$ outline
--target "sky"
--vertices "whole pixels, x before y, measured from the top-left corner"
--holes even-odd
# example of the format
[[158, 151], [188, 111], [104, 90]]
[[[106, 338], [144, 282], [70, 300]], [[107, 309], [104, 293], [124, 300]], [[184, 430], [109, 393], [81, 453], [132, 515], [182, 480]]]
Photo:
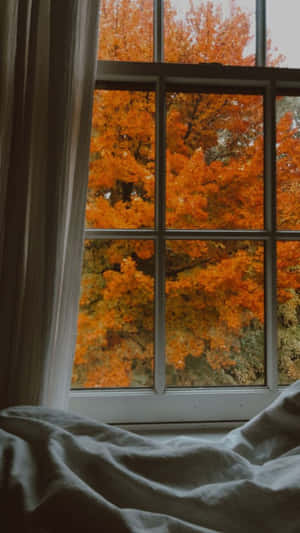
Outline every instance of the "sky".
[[300, 10], [300, 0], [267, 0], [267, 26], [270, 31], [270, 35], [279, 52], [284, 54], [287, 58], [287, 64], [283, 65], [292, 68], [300, 68], [300, 36], [299, 32]]
[[[287, 66], [291, 68], [300, 68], [300, 34], [299, 30], [300, 12], [300, 0], [266, 0], [267, 8], [267, 24], [268, 34], [271, 38], [274, 46], [278, 47], [278, 52], [286, 56], [287, 60], [282, 66]], [[236, 5], [248, 11], [253, 14], [253, 24], [255, 20], [255, 0], [235, 0]], [[173, 5], [183, 14], [189, 6], [189, 0], [172, 0]], [[217, 5], [222, 5], [224, 11], [224, 15], [228, 16], [230, 12], [230, 0], [211, 0]], [[196, 6], [207, 0], [194, 0], [194, 5]]]

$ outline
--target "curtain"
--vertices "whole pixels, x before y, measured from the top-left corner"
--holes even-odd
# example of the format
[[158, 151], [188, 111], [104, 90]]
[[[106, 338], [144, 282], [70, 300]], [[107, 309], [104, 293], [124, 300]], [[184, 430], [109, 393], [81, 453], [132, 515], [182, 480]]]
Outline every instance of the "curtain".
[[99, 0], [0, 0], [0, 119], [0, 319], [1, 337], [0, 360], [0, 408], [20, 404], [44, 405], [66, 408], [72, 368], [72, 359], [75, 345], [77, 312], [80, 287], [80, 277], [87, 178], [93, 90], [96, 61], [97, 27]]

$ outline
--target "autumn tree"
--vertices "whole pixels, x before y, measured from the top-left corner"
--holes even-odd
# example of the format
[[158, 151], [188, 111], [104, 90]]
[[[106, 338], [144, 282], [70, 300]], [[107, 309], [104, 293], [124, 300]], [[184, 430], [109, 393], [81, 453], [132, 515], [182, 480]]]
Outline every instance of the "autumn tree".
[[[264, 249], [262, 240], [181, 240], [166, 241], [166, 330], [167, 384], [173, 386], [251, 384], [264, 382]], [[260, 95], [169, 92], [167, 96], [166, 207], [166, 224], [169, 229], [263, 229], [263, 101]], [[82, 387], [151, 386], [153, 369], [154, 245], [152, 240], [134, 239], [88, 240], [85, 246], [77, 344], [72, 385]], [[86, 225], [91, 228], [154, 228], [155, 157], [155, 99], [152, 91], [95, 90]], [[166, 60], [177, 62], [217, 62], [234, 65], [254, 65], [254, 57], [248, 52], [251, 33], [249, 15], [236, 8], [229, 19], [208, 0], [195, 7], [192, 2], [185, 18], [180, 18], [170, 1], [165, 1]], [[152, 0], [102, 0], [98, 58], [122, 61], [152, 61]], [[300, 248], [297, 242], [278, 243], [278, 280], [280, 368], [283, 382], [299, 377], [299, 280]], [[278, 225], [280, 229], [299, 229], [299, 174], [300, 140], [294, 114], [283, 98], [279, 101], [278, 136]]]

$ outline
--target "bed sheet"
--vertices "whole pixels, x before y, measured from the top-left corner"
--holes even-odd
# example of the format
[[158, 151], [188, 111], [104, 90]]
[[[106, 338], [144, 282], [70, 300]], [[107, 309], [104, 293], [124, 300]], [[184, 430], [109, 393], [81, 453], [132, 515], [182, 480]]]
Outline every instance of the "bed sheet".
[[213, 532], [236, 533], [300, 533], [300, 380], [285, 390], [277, 400], [261, 413], [240, 428], [235, 429], [218, 442], [211, 442], [194, 437], [173, 437], [163, 443], [68, 412], [41, 407], [25, 406], [13, 407], [0, 411], [0, 514], [3, 533], [13, 532], [30, 533], [75, 532], [92, 533], [209, 533]]

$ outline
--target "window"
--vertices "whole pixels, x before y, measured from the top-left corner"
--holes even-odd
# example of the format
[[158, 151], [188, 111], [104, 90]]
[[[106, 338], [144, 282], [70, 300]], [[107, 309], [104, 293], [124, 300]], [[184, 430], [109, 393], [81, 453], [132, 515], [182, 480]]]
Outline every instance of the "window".
[[[243, 420], [253, 415], [274, 399], [281, 387], [300, 377], [300, 94], [299, 70], [283, 68], [285, 46], [288, 66], [296, 66], [292, 35], [290, 45], [276, 34], [275, 2], [247, 0], [196, 0], [191, 4], [174, 0], [101, 0], [99, 58], [95, 90], [81, 298], [70, 405], [73, 410], [111, 422], [161, 422]], [[290, 17], [296, 4], [286, 2]], [[272, 46], [273, 27], [275, 43], [279, 50]]]

